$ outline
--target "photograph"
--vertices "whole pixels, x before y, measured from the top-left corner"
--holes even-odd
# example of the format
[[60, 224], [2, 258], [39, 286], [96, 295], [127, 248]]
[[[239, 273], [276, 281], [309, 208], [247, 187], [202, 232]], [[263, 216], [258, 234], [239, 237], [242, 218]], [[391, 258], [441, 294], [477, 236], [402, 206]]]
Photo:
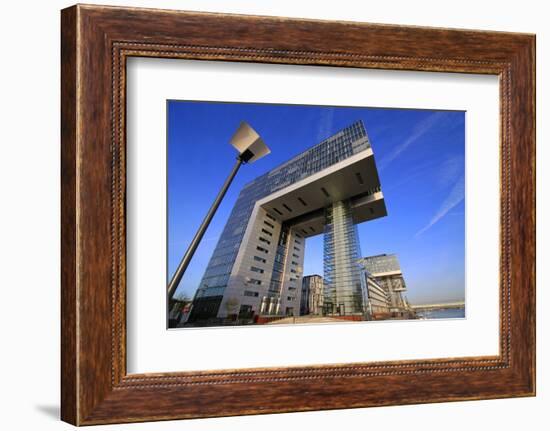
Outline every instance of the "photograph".
[[336, 324], [353, 322], [466, 318], [465, 253], [465, 111], [440, 110], [203, 101], [167, 100], [167, 325], [168, 329], [257, 325]]

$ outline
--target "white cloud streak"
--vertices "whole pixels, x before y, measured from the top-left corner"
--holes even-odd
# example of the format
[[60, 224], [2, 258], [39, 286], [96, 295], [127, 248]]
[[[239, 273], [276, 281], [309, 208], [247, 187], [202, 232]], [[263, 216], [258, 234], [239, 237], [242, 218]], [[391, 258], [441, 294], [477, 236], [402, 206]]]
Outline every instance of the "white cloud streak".
[[454, 185], [450, 192], [444, 200], [439, 209], [426, 226], [419, 230], [415, 235], [416, 238], [421, 235], [437, 223], [444, 217], [457, 205], [464, 200], [465, 196], [465, 186], [464, 175], [461, 175], [457, 182]]
[[424, 135], [439, 121], [446, 115], [442, 112], [438, 112], [431, 115], [418, 124], [413, 130], [409, 137], [399, 145], [394, 148], [392, 152], [382, 159], [378, 164], [378, 169], [382, 170], [397, 158], [412, 144]]
[[319, 127], [317, 137], [317, 142], [320, 142], [330, 136], [332, 129], [334, 113], [334, 108], [327, 108], [322, 112], [322, 117], [319, 123]]
[[454, 182], [457, 177], [464, 171], [464, 159], [462, 155], [458, 156], [454, 156], [447, 159], [439, 166], [437, 184], [442, 188], [447, 187]]

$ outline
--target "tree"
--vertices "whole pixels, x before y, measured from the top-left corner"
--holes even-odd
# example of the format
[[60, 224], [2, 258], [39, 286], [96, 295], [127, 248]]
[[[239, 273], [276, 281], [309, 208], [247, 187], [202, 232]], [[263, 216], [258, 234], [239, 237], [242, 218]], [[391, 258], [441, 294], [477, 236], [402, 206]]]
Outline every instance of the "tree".
[[227, 311], [227, 315], [236, 315], [237, 313], [237, 308], [239, 304], [238, 298], [232, 297], [226, 301], [225, 306]]
[[174, 297], [176, 301], [182, 302], [184, 303], [191, 302], [192, 299], [191, 298], [186, 292], [183, 292], [179, 293]]

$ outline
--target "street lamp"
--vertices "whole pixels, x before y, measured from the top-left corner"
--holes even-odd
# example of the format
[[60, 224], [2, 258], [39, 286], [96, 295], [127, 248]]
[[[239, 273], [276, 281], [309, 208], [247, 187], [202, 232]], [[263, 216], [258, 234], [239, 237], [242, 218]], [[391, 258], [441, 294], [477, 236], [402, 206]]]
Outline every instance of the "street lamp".
[[233, 147], [239, 152], [236, 162], [201, 224], [184, 255], [167, 287], [168, 295], [168, 300], [171, 301], [180, 282], [201, 240], [231, 183], [240, 167], [244, 163], [250, 163], [255, 161], [270, 153], [270, 150], [255, 130], [247, 122], [242, 122], [232, 137], [230, 141]]

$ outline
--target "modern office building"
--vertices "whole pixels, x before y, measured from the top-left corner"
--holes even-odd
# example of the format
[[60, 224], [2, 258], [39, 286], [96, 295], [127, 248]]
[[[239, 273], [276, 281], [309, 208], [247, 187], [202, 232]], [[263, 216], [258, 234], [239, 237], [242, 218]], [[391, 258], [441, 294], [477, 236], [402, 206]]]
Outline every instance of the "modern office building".
[[[356, 225], [386, 215], [386, 208], [370, 142], [362, 122], [358, 121], [247, 184], [242, 189], [221, 235], [195, 295], [189, 322], [217, 319], [255, 319], [261, 316], [299, 316], [300, 310], [303, 264], [306, 238], [324, 233], [324, 306], [327, 314], [344, 315], [363, 315], [367, 306], [364, 299], [365, 279], [361, 275], [362, 267]], [[271, 147], [276, 152], [276, 144]]]
[[377, 319], [386, 318], [391, 314], [391, 298], [384, 288], [379, 284], [378, 280], [366, 270], [363, 272], [367, 286], [367, 290], [366, 290], [368, 309], [367, 316], [369, 320], [373, 320]]
[[324, 284], [322, 276], [316, 274], [310, 275], [302, 277], [302, 289], [300, 309], [300, 315], [322, 315], [324, 298]]
[[385, 291], [389, 295], [392, 311], [397, 311], [408, 308], [408, 304], [406, 300], [403, 296], [403, 292], [407, 290], [402, 271], [396, 254], [382, 254], [363, 258], [363, 263], [366, 271], [378, 281], [378, 283]]

